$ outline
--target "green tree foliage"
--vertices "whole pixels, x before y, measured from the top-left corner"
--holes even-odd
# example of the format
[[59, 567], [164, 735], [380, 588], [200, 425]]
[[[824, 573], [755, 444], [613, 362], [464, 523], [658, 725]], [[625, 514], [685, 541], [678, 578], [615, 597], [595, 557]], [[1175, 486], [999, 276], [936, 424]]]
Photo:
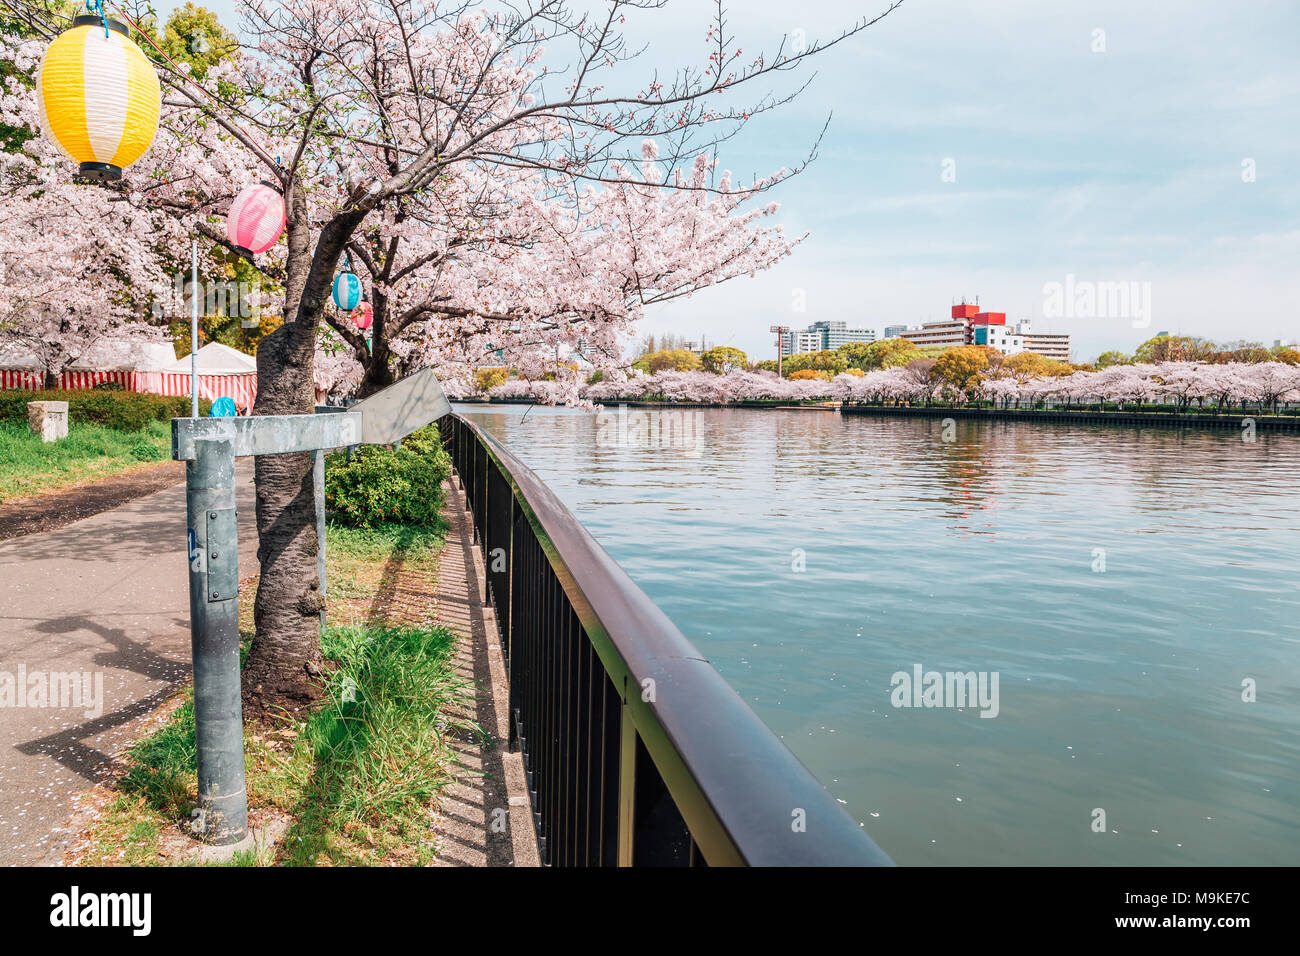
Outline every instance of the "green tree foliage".
[[174, 10], [165, 23], [161, 47], [174, 60], [189, 64], [195, 78], [202, 80], [211, 66], [238, 53], [237, 39], [222, 26], [215, 13], [189, 1], [184, 6]]
[[644, 355], [634, 363], [634, 367], [648, 373], [653, 373], [666, 370], [689, 371], [699, 370], [703, 366], [700, 357], [684, 349], [668, 349]]
[[905, 366], [922, 354], [920, 349], [911, 341], [903, 338], [892, 338], [870, 343], [849, 343], [836, 350], [848, 360], [850, 366], [866, 371]]
[[1159, 335], [1147, 340], [1139, 346], [1135, 353], [1134, 359], [1140, 363], [1151, 363], [1204, 360], [1213, 346], [1199, 338], [1188, 336]]
[[978, 346], [961, 346], [946, 350], [935, 361], [932, 374], [938, 380], [967, 394], [978, 383], [981, 377], [990, 367], [989, 352]]
[[482, 394], [486, 394], [493, 388], [506, 382], [509, 377], [508, 369], [497, 367], [486, 367], [475, 370], [475, 383], [477, 391]]
[[1240, 341], [1216, 347], [1209, 345], [1209, 349], [1214, 350], [1205, 360], [1217, 363], [1261, 363], [1275, 360], [1273, 352], [1261, 343]]
[[[1141, 363], [1155, 363], [1181, 361], [1216, 363], [1241, 363], [1250, 364], [1275, 361], [1278, 349], [1269, 349], [1259, 342], [1240, 340], [1217, 344], [1201, 337], [1161, 335], [1151, 338], [1138, 347], [1132, 360]], [[1109, 356], [1121, 354], [1106, 352], [1098, 361], [1099, 367], [1118, 363], [1109, 361]]]
[[732, 371], [746, 369], [749, 364], [747, 355], [740, 349], [729, 346], [718, 346], [703, 353], [701, 358], [704, 369], [717, 374], [725, 374]]
[[[268, 314], [261, 315], [258, 327], [244, 329], [240, 317], [226, 314], [209, 314], [200, 319], [200, 347], [211, 342], [216, 342], [254, 356], [259, 343], [268, 334], [282, 324], [281, 316]], [[184, 356], [191, 352], [190, 336], [191, 326], [189, 319], [177, 317], [169, 325], [173, 343], [179, 355]]]
[[1101, 369], [1118, 365], [1124, 365], [1133, 364], [1134, 358], [1120, 351], [1113, 350], [1104, 352], [1099, 356], [1096, 363], [1096, 368]]
[[864, 364], [868, 351], [874, 343], [852, 342], [838, 347], [835, 351], [847, 361], [850, 368], [864, 368]]
[[830, 372], [833, 376], [845, 372], [849, 366], [848, 360], [837, 350], [826, 350], [817, 352], [799, 353], [786, 357], [784, 361], [784, 371], [788, 379], [791, 373], [808, 370], [819, 372]]

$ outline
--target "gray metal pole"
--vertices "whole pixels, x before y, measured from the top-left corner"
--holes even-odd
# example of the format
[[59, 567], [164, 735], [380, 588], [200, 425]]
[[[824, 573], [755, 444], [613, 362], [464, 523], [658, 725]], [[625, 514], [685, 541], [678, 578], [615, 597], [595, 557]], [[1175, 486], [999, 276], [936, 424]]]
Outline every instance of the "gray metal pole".
[[197, 361], [199, 318], [199, 301], [200, 295], [198, 275], [198, 243], [195, 239], [192, 246], [191, 337], [191, 418], [199, 418], [199, 410]]
[[233, 444], [227, 440], [196, 440], [194, 459], [187, 462], [187, 510], [190, 596], [199, 807], [194, 828], [204, 842], [215, 845], [237, 843], [247, 836], [247, 803], [245, 785], [238, 620], [238, 553]]
[[316, 526], [318, 538], [318, 579], [319, 595], [321, 599], [320, 624], [322, 636], [326, 627], [326, 533], [325, 510], [325, 450], [315, 450], [314, 455], [313, 469], [316, 518]]

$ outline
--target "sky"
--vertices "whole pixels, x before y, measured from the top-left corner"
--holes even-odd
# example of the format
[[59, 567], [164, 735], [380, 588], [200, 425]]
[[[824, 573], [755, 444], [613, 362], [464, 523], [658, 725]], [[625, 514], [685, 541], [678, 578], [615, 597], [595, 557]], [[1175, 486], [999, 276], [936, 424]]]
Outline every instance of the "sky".
[[[813, 59], [811, 86], [782, 110], [760, 117], [721, 149], [721, 163], [740, 179], [800, 164], [831, 117], [815, 163], [766, 197], [782, 204], [778, 218], [792, 235], [810, 234], [791, 258], [753, 279], [741, 278], [649, 312], [641, 330], [736, 346], [755, 357], [775, 357], [771, 324], [801, 328], [817, 320], [845, 320], [850, 327], [876, 328], [941, 320], [961, 297], [1041, 330], [1070, 332], [1076, 362], [1113, 348], [1126, 351], [1160, 331], [1222, 340], [1299, 340], [1300, 239], [1300, 5], [1293, 0], [1255, 0], [1247, 6], [1202, 0], [909, 0], [877, 25]], [[745, 55], [776, 48], [784, 35], [827, 40], [862, 15], [885, 9], [886, 0], [744, 0], [731, 4], [730, 28]], [[633, 74], [701, 63], [714, 0], [671, 0], [665, 9], [629, 20], [628, 34], [648, 48]], [[1052, 283], [1081, 295], [1104, 283], [1124, 283], [1129, 305], [1110, 309], [1075, 300], [1063, 310]], [[227, 24], [235, 24], [232, 0], [207, 0]]]

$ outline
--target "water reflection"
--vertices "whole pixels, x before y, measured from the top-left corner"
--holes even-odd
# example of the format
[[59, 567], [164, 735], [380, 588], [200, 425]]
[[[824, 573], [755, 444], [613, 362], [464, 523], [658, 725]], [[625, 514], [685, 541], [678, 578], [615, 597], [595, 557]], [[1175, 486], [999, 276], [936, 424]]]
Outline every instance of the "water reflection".
[[[676, 448], [597, 444], [595, 415], [560, 410], [496, 408], [468, 412], [527, 461], [886, 850], [902, 863], [1292, 864], [1300, 853], [1300, 592], [1295, 555], [1300, 439], [1261, 433], [1252, 445], [1238, 434], [959, 422], [946, 442], [941, 421], [839, 416], [833, 413], [695, 409], [703, 445], [692, 456]], [[971, 710], [897, 710], [889, 704], [890, 674], [914, 667], [1001, 673], [1001, 713], [987, 721]], [[1107, 812], [1106, 834], [1089, 827], [1097, 807]], [[1243, 680], [1257, 681], [1258, 701], [1243, 702]]]

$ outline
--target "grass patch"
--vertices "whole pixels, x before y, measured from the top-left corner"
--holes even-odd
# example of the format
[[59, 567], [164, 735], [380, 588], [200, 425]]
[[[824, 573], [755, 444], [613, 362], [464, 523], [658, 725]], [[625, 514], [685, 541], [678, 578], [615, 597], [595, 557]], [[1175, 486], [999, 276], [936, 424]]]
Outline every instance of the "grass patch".
[[331, 522], [326, 529], [327, 567], [327, 594], [331, 610], [339, 612], [338, 621], [346, 619], [346, 609], [357, 602], [368, 603], [375, 596], [386, 565], [392, 561], [399, 561], [412, 570], [436, 570], [437, 556], [442, 547], [447, 528], [445, 520], [440, 517], [426, 527], [407, 525], [382, 525], [371, 528], [348, 527]]
[[[453, 668], [454, 634], [442, 627], [370, 627], [354, 625], [330, 629], [323, 644], [326, 656], [335, 666], [324, 703], [293, 733], [277, 736], [245, 735], [246, 775], [251, 815], [260, 811], [292, 816], [294, 821], [271, 861], [242, 854], [231, 865], [374, 865], [382, 863], [422, 864], [432, 859], [429, 806], [452, 777], [454, 754], [450, 745], [451, 734], [471, 728], [456, 725], [446, 715], [464, 684]], [[128, 769], [118, 781], [115, 794], [94, 825], [87, 865], [158, 865], [183, 862], [166, 856], [166, 835], [189, 820], [197, 799], [193, 699], [188, 690], [183, 702], [162, 726], [128, 750]]]
[[[229, 865], [337, 865], [422, 864], [432, 859], [429, 806], [454, 773], [453, 735], [480, 731], [449, 718], [465, 687], [454, 661], [455, 634], [443, 627], [424, 625], [398, 626], [366, 623], [366, 613], [347, 614], [350, 596], [357, 595], [357, 612], [367, 610], [386, 567], [434, 567], [443, 542], [446, 524], [438, 520], [432, 527], [382, 526], [366, 529], [330, 526], [327, 533], [331, 622], [354, 621], [330, 628], [321, 643], [331, 673], [323, 703], [299, 725], [245, 734], [246, 774], [251, 818], [275, 814], [293, 821], [271, 860], [243, 853]], [[171, 851], [186, 844], [176, 836], [196, 805], [197, 792], [192, 694], [188, 689], [163, 724], [128, 750], [125, 769], [87, 835], [89, 848], [77, 862], [89, 865], [165, 865], [182, 862]], [[251, 605], [251, 590], [242, 604]]]
[[0, 502], [19, 498], [129, 471], [170, 458], [171, 427], [169, 422], [153, 421], [136, 431], [125, 431], [95, 424], [71, 424], [67, 437], [51, 443], [43, 442], [24, 425], [0, 421]]
[[446, 735], [449, 729], [445, 713], [462, 686], [451, 659], [455, 636], [445, 628], [370, 628], [355, 626], [331, 630], [325, 653], [339, 665], [331, 680], [327, 704], [309, 718], [299, 740], [309, 750], [315, 768], [295, 809], [296, 822], [287, 835], [282, 860], [289, 865], [366, 864], [401, 852], [405, 862], [424, 863], [430, 859], [428, 805], [450, 780], [453, 755]]

